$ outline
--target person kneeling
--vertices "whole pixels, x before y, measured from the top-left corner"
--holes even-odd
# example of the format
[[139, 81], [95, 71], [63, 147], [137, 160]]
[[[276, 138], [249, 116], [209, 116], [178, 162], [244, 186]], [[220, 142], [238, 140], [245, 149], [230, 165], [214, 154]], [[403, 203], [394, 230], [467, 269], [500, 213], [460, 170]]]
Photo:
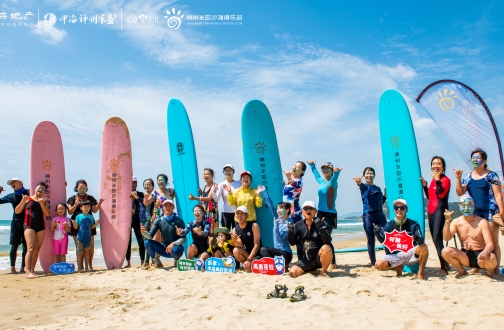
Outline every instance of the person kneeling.
[[330, 245], [332, 239], [329, 231], [330, 225], [323, 219], [316, 218], [317, 210], [313, 201], [307, 201], [303, 203], [302, 211], [304, 219], [289, 227], [288, 236], [289, 244], [296, 245], [297, 249], [298, 261], [293, 265], [289, 271], [290, 277], [297, 277], [306, 272], [310, 272], [319, 269], [322, 276], [326, 276], [327, 269], [331, 263], [333, 252]]
[[467, 271], [463, 267], [472, 267], [478, 269], [485, 268], [489, 277], [495, 279], [494, 271], [497, 264], [496, 255], [490, 252], [494, 249], [490, 227], [487, 220], [474, 214], [474, 200], [468, 195], [463, 195], [458, 204], [463, 215], [451, 221], [451, 217], [454, 211], [445, 210], [445, 223], [443, 233], [443, 237], [445, 241], [449, 241], [456, 234], [458, 235], [462, 248], [461, 250], [451, 247], [445, 247], [442, 251], [442, 255], [445, 260], [456, 268], [458, 272], [455, 278], [458, 278], [467, 274]]
[[392, 202], [394, 207], [395, 219], [390, 221], [382, 228], [375, 226], [375, 233], [381, 244], [385, 241], [385, 236], [382, 230], [391, 234], [394, 230], [401, 231], [405, 231], [408, 235], [413, 237], [413, 247], [406, 252], [398, 251], [391, 253], [386, 249], [386, 255], [376, 262], [375, 267], [378, 271], [392, 270], [396, 270], [397, 276], [401, 276], [404, 266], [419, 263], [418, 279], [424, 279], [424, 272], [428, 257], [428, 247], [424, 242], [424, 238], [420, 229], [418, 222], [407, 218], [406, 214], [408, 210], [406, 199], [399, 199]]
[[260, 229], [257, 223], [251, 221], [247, 221], [248, 215], [248, 209], [244, 206], [239, 206], [235, 213], [235, 218], [237, 222], [236, 226], [232, 231], [231, 238], [234, 246], [233, 253], [234, 256], [237, 261], [243, 264], [243, 267], [246, 272], [251, 272], [251, 263], [254, 258], [260, 258], [259, 248], [261, 248]]
[[[158, 268], [164, 267], [158, 257], [156, 257], [156, 253], [163, 257], [170, 258], [174, 258], [176, 263], [180, 259], [184, 251], [182, 244], [186, 241], [186, 238], [177, 234], [177, 229], [186, 227], [183, 220], [179, 218], [173, 213], [174, 207], [173, 200], [167, 199], [162, 204], [164, 215], [155, 220], [149, 233], [144, 226], [141, 226], [141, 231], [145, 238], [144, 242], [145, 248]], [[160, 231], [164, 240], [163, 243], [158, 242], [152, 239], [158, 230]]]

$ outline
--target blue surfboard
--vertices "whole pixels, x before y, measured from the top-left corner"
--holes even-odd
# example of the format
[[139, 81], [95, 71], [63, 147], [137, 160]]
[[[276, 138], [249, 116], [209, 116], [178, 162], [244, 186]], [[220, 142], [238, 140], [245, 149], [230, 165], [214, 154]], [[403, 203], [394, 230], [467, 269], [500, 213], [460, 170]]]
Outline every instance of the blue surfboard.
[[50, 271], [56, 274], [69, 274], [74, 272], [75, 270], [75, 265], [71, 263], [63, 262], [59, 262], [61, 263], [52, 264], [49, 268]]
[[[195, 197], [199, 195], [198, 190], [199, 186], [198, 175], [198, 171], [195, 148], [192, 131], [188, 115], [184, 106], [180, 100], [176, 99], [171, 99], [168, 105], [167, 114], [168, 138], [173, 179], [175, 194], [175, 200], [178, 216], [183, 219], [186, 225], [193, 220], [193, 207], [198, 204], [198, 201], [191, 201], [187, 198], [191, 192]], [[187, 237], [185, 252], [187, 252], [187, 248], [192, 242], [192, 236], [190, 233]]]
[[[251, 100], [245, 106], [242, 115], [242, 135], [244, 162], [245, 169], [251, 172], [252, 178], [251, 186], [255, 188], [259, 185], [266, 186], [270, 197], [274, 205], [282, 201], [282, 172], [276, 135], [271, 115], [268, 109], [264, 103], [258, 100]], [[273, 219], [270, 210], [266, 208], [266, 204], [264, 202], [263, 206], [257, 210], [257, 222], [260, 226], [262, 243], [266, 246], [273, 246]]]
[[[393, 209], [392, 202], [399, 198], [405, 199], [408, 204], [408, 208], [407, 217], [418, 222], [421, 228], [423, 235], [425, 235], [425, 221], [422, 185], [419, 179], [421, 175], [419, 159], [415, 135], [408, 107], [401, 94], [395, 90], [387, 90], [381, 95], [379, 106], [379, 117], [380, 135], [385, 182], [388, 204], [390, 212], [390, 219], [396, 218]], [[405, 267], [405, 271], [414, 272], [418, 272], [418, 264], [411, 267]]]

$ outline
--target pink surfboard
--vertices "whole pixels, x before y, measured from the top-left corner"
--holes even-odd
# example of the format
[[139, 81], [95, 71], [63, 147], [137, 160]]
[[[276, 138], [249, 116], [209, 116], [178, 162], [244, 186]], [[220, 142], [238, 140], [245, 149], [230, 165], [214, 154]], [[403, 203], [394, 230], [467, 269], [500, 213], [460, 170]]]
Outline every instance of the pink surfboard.
[[111, 117], [105, 124], [102, 136], [100, 173], [100, 198], [104, 199], [100, 209], [100, 224], [101, 238], [103, 253], [106, 265], [108, 269], [114, 269], [121, 268], [124, 261], [127, 250], [131, 228], [132, 208], [132, 202], [130, 195], [132, 188], [132, 160], [130, 134], [125, 122], [121, 118], [115, 117]]
[[61, 202], [66, 203], [66, 184], [63, 145], [60, 133], [56, 125], [49, 121], [43, 121], [38, 124], [33, 133], [31, 146], [30, 165], [30, 190], [33, 194], [38, 183], [44, 181], [49, 185], [49, 189], [46, 191], [47, 205], [51, 213], [50, 217], [45, 217], [45, 235], [43, 243], [39, 252], [38, 260], [45, 273], [51, 272], [49, 268], [53, 263], [54, 259], [53, 252], [53, 234], [50, 230], [51, 221], [56, 215], [55, 206]]

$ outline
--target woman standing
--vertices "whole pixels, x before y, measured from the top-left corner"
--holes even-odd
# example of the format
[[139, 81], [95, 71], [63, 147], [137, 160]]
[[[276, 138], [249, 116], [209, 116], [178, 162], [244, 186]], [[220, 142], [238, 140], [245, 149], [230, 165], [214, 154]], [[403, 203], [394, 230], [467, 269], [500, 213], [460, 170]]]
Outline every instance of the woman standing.
[[501, 253], [498, 238], [499, 229], [497, 225], [493, 223], [493, 215], [499, 213], [500, 217], [504, 219], [504, 207], [501, 193], [500, 180], [497, 174], [487, 168], [487, 153], [478, 147], [471, 154], [471, 161], [474, 171], [467, 174], [462, 181], [463, 170], [453, 170], [456, 177], [456, 192], [458, 196], [463, 196], [467, 191], [473, 199], [475, 207], [474, 214], [488, 220], [492, 233], [492, 237], [494, 245], [493, 253], [496, 255], [498, 263], [494, 273], [498, 275]]
[[[143, 184], [144, 190], [144, 197], [143, 201], [144, 209], [144, 214], [140, 213], [140, 221], [141, 225], [145, 227], [147, 231], [150, 231], [152, 222], [154, 221], [152, 218], [154, 210], [154, 203], [152, 198], [149, 202], [148, 198], [153, 192], [154, 186], [154, 182], [151, 178], [144, 180]], [[145, 259], [144, 263], [141, 267], [149, 267], [149, 261], [150, 255], [147, 253], [145, 253]]]
[[219, 223], [218, 221], [219, 217], [218, 206], [218, 202], [214, 200], [214, 192], [217, 188], [217, 184], [214, 183], [214, 171], [209, 168], [205, 168], [203, 174], [203, 178], [206, 184], [203, 190], [199, 189], [200, 197], [194, 197], [191, 192], [189, 196], [188, 195], [189, 200], [199, 200], [205, 211], [205, 219], [210, 225], [210, 233], [214, 233], [214, 228], [219, 228]]
[[382, 193], [380, 187], [374, 185], [375, 171], [372, 167], [366, 167], [363, 172], [363, 176], [365, 179], [365, 183], [362, 183], [362, 177], [353, 178], [360, 190], [363, 204], [363, 225], [367, 239], [368, 254], [371, 262], [371, 266], [374, 266], [376, 261], [375, 248], [374, 224], [384, 228], [386, 223], [386, 219], [382, 209], [382, 206], [386, 199], [386, 197]]
[[26, 272], [26, 278], [36, 278], [38, 277], [35, 272], [35, 268], [38, 256], [38, 254], [43, 242], [45, 233], [45, 217], [50, 216], [50, 212], [46, 205], [46, 201], [43, 197], [49, 186], [44, 182], [40, 182], [36, 188], [35, 194], [31, 196], [23, 195], [20, 203], [16, 206], [15, 211], [16, 214], [20, 214], [24, 212], [24, 235], [27, 245], [27, 253], [25, 258]]
[[146, 196], [144, 200], [146, 201], [147, 205], [154, 203], [154, 207], [152, 217], [152, 222], [158, 218], [164, 215], [162, 205], [163, 202], [167, 199], [173, 200], [175, 196], [175, 191], [171, 188], [167, 188], [168, 184], [168, 176], [165, 174], [159, 174], [157, 177], [158, 189], [151, 193], [150, 196]]
[[[247, 209], [247, 221], [252, 222], [256, 222], [256, 214], [255, 207], [260, 208], [262, 205], [262, 199], [260, 195], [261, 190], [256, 190], [250, 187], [252, 179], [251, 175], [249, 171], [243, 171], [240, 176], [240, 179], [242, 186], [232, 192], [230, 185], [224, 185], [223, 187], [228, 193], [228, 201], [231, 206], [235, 205], [237, 208], [244, 205]], [[237, 220], [235, 212], [235, 221]]]
[[448, 202], [449, 192], [451, 185], [450, 179], [445, 174], [445, 160], [439, 156], [435, 156], [431, 159], [432, 179], [428, 188], [427, 183], [422, 177], [421, 179], [425, 195], [428, 200], [428, 213], [429, 229], [440, 261], [441, 267], [440, 275], [447, 275], [450, 268], [448, 263], [442, 258], [442, 251], [444, 247], [443, 233], [443, 229], [445, 221], [444, 213], [448, 208]]
[[[103, 198], [98, 201], [92, 196], [87, 194], [88, 188], [87, 182], [82, 179], [77, 181], [74, 190], [77, 194], [69, 198], [67, 202], [68, 212], [71, 216], [71, 220], [75, 220], [78, 215], [82, 213], [81, 209], [79, 206], [79, 204], [87, 200], [91, 206], [91, 212], [96, 214], [99, 210], [101, 205], [104, 200]], [[91, 231], [91, 239], [89, 255], [89, 270], [93, 272], [92, 262], [94, 254], [94, 237], [97, 232], [95, 227]], [[77, 230], [70, 226], [71, 230], [69, 235], [73, 237], [75, 245], [77, 246]]]

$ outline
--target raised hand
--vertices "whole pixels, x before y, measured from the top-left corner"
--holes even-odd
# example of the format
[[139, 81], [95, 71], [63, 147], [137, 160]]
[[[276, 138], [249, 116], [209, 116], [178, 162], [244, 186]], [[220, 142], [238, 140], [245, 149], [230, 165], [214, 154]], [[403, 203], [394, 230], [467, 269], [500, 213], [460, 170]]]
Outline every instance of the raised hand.
[[28, 200], [30, 197], [31, 196], [23, 195], [22, 198], [21, 203], [22, 201], [25, 205], [26, 204]]
[[333, 171], [334, 173], [339, 172], [343, 170], [343, 168], [335, 167], [337, 168], [333, 168]]
[[217, 193], [218, 191], [218, 185], [214, 183], [213, 187], [214, 189], [214, 193]]
[[201, 227], [195, 227], [194, 229], [193, 227], [193, 232], [201, 236], [202, 234], [202, 232]]
[[422, 183], [422, 187], [423, 185], [424, 187], [428, 185], [427, 184], [426, 180], [422, 177], [420, 179]]
[[177, 235], [179, 236], [182, 235], [183, 229], [179, 228], [176, 226], [175, 225]]
[[105, 199], [104, 198], [100, 198], [99, 200], [99, 204], [103, 203], [103, 202]]
[[134, 191], [130, 193], [130, 197], [134, 199], [138, 199], [138, 195], [136, 191]]
[[449, 220], [447, 221], [451, 220], [452, 214], [453, 216], [454, 211], [450, 211], [447, 209], [445, 209], [444, 215], [446, 220]]
[[223, 189], [227, 191], [229, 193], [231, 193], [231, 187], [229, 185], [225, 184], [223, 185]]
[[256, 195], [259, 196], [262, 191], [266, 190], [266, 188], [264, 186], [260, 185], [259, 184], [256, 190]]
[[209, 245], [210, 246], [214, 245], [213, 244], [214, 237], [210, 236], [208, 239]]
[[188, 197], [189, 200], [194, 200], [195, 199], [193, 195], [192, 194], [191, 192]]
[[316, 161], [314, 160], [310, 160], [312, 161], [307, 161], [307, 163], [311, 165], [312, 164], [316, 164]]
[[361, 185], [362, 179], [362, 177], [356, 177], [352, 179], [356, 182], [357, 185]]
[[1, 185], [0, 187], [0, 193], [4, 191], [5, 191], [3, 187]]
[[461, 179], [463, 172], [463, 170], [457, 169], [458, 170], [453, 169], [454, 174], [457, 179]]
[[288, 180], [290, 180], [292, 173], [291, 171], [283, 171], [284, 175], [286, 176]]

